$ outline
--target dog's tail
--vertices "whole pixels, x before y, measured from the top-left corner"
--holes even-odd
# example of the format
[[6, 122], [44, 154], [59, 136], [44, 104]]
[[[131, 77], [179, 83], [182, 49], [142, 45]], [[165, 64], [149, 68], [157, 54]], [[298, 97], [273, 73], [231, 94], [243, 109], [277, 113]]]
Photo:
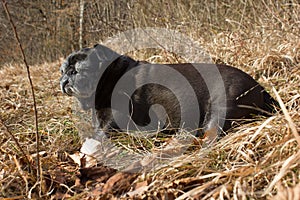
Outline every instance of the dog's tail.
[[264, 103], [264, 107], [263, 109], [267, 112], [263, 114], [265, 115], [269, 115], [268, 116], [275, 114], [280, 106], [279, 105], [279, 104], [269, 93], [264, 90], [263, 93]]

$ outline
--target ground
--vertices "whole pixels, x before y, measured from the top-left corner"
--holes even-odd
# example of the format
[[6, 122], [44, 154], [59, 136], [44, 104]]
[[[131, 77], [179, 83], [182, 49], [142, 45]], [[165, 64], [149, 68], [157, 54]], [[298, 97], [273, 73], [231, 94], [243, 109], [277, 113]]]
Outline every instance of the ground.
[[[63, 60], [52, 63], [46, 63], [30, 66], [30, 70], [37, 102], [39, 143], [39, 156], [36, 153], [37, 145], [32, 95], [29, 84], [24, 64], [7, 64], [0, 67], [0, 117], [1, 121], [0, 144], [0, 198], [19, 199], [33, 198], [52, 199], [120, 199], [211, 199], [299, 199], [300, 187], [300, 145], [299, 141], [300, 123], [300, 42], [297, 30], [292, 29], [288, 32], [279, 31], [275, 29], [264, 30], [263, 34], [254, 30], [239, 29], [231, 32], [225, 31], [203, 40], [198, 36], [199, 42], [212, 56], [215, 62], [229, 64], [239, 68], [251, 75], [270, 92], [272, 96], [283, 103], [274, 116], [267, 118], [263, 118], [253, 123], [242, 125], [228, 132], [228, 135], [212, 145], [204, 147], [200, 143], [195, 143], [191, 150], [173, 160], [166, 165], [156, 170], [146, 173], [126, 173], [101, 165], [84, 168], [77, 163], [83, 164], [86, 158], [76, 162], [76, 157], [81, 146], [82, 142], [76, 127], [76, 118], [72, 112], [73, 100], [60, 92], [59, 83], [60, 72], [59, 67]], [[129, 53], [136, 59], [143, 59], [154, 62], [179, 62], [172, 53], [163, 51], [142, 51]], [[38, 165], [38, 156], [40, 164], [40, 169]]]

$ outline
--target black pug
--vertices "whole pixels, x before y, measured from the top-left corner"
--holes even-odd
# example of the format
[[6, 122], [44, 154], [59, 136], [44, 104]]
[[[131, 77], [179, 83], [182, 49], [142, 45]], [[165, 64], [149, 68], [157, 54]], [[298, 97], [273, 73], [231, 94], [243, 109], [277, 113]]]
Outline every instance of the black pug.
[[279, 104], [267, 93], [263, 87], [247, 74], [240, 70], [231, 66], [215, 64], [193, 64], [189, 63], [175, 64], [152, 64], [145, 62], [136, 61], [126, 55], [121, 55], [102, 45], [96, 45], [92, 48], [85, 48], [69, 55], [60, 68], [62, 75], [60, 82], [61, 90], [68, 95], [77, 97], [83, 109], [94, 109], [97, 117], [97, 129], [107, 133], [113, 130], [155, 130], [159, 129], [168, 130], [176, 130], [183, 128], [191, 131], [195, 129], [198, 136], [210, 130], [217, 130], [220, 137], [236, 122], [240, 123], [259, 115], [269, 116], [275, 112], [274, 106]]

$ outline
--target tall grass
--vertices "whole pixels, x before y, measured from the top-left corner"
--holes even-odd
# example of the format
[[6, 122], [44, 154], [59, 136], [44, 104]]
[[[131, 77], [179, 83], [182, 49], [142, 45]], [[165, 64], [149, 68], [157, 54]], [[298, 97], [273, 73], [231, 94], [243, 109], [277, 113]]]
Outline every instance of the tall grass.
[[[300, 120], [300, 37], [299, 33], [300, 23], [300, 5], [298, 1], [291, 0], [279, 1], [225, 1], [206, 0], [201, 2], [193, 1], [133, 1], [117, 3], [113, 1], [102, 1], [102, 7], [87, 7], [94, 10], [95, 17], [87, 17], [86, 24], [95, 20], [95, 29], [85, 29], [86, 44], [92, 44], [117, 32], [137, 27], [164, 27], [178, 30], [194, 38], [213, 58], [215, 62], [233, 65], [247, 72], [275, 96], [272, 89], [274, 87], [283, 101], [290, 117], [299, 134]], [[293, 194], [295, 199], [299, 193], [300, 168], [300, 155], [299, 146], [292, 132], [286, 116], [280, 112], [274, 116], [238, 127], [230, 131], [228, 135], [213, 145], [205, 148], [199, 148], [173, 161], [168, 165], [151, 173], [139, 175], [128, 189], [132, 191], [135, 199], [211, 199], [246, 199], [287, 198]], [[102, 186], [95, 181], [85, 185], [78, 184], [78, 166], [67, 156], [79, 150], [81, 143], [72, 113], [72, 100], [60, 93], [58, 80], [60, 75], [58, 68], [62, 60], [56, 62], [31, 66], [32, 76], [37, 97], [40, 132], [42, 136], [41, 155], [42, 169], [44, 177], [43, 190], [44, 199], [71, 197], [75, 199], [102, 199], [110, 196], [95, 193], [94, 189]], [[35, 176], [29, 170], [22, 154], [7, 132], [13, 133], [25, 152], [32, 165], [35, 166], [35, 142], [33, 130], [33, 117], [32, 104], [24, 66], [7, 64], [1, 67], [0, 76], [0, 117], [9, 130], [1, 125], [0, 138], [0, 197], [23, 198], [39, 198], [35, 185]], [[178, 62], [172, 53], [160, 51], [148, 53], [141, 51], [129, 53], [133, 58], [161, 62]], [[127, 196], [124, 192], [120, 193], [116, 190], [113, 197]], [[137, 192], [139, 182], [145, 186]], [[157, 54], [159, 59], [154, 59], [153, 54]]]

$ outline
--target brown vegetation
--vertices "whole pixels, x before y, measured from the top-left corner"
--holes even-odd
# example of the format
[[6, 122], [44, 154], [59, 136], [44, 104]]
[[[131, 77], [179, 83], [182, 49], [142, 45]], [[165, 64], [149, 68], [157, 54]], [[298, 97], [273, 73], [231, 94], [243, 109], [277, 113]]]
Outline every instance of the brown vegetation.
[[[80, 149], [81, 143], [72, 113], [72, 99], [62, 95], [59, 88], [59, 67], [63, 59], [58, 59], [78, 47], [78, 31], [79, 2], [47, 1], [22, 3], [16, 0], [9, 3], [20, 36], [30, 63], [40, 63], [29, 66], [36, 94], [39, 124], [39, 132], [41, 136], [40, 155], [43, 177], [41, 192], [36, 184], [36, 154], [33, 104], [24, 64], [11, 63], [12, 60], [19, 61], [18, 49], [9, 26], [4, 19], [4, 11], [1, 10], [0, 63], [7, 63], [0, 66], [0, 179], [0, 197], [16, 199], [41, 197], [45, 199], [57, 198], [90, 199], [116, 198], [138, 199], [256, 199], [298, 199], [300, 174], [300, 148], [296, 138], [300, 131], [300, 37], [299, 33], [300, 23], [300, 5], [298, 1], [222, 1], [206, 0], [201, 3], [194, 1], [108, 1], [87, 1], [84, 22], [84, 44], [90, 45], [122, 31], [133, 28], [155, 26], [176, 29], [194, 38], [210, 53], [215, 61], [232, 65], [244, 70], [256, 79], [275, 97], [273, 86], [284, 103], [288, 112], [280, 112], [272, 117], [241, 126], [230, 131], [228, 135], [213, 145], [206, 148], [197, 148], [156, 171], [135, 176], [119, 172], [100, 166], [98, 172], [107, 172], [110, 176], [95, 177], [83, 182], [78, 165], [69, 157]], [[143, 52], [130, 52], [134, 58], [150, 60], [154, 62], [176, 61], [173, 54], [156, 50], [158, 60], [153, 59], [153, 55]], [[13, 4], [24, 10], [17, 12]], [[13, 134], [17, 141], [13, 140], [9, 134]], [[47, 60], [56, 62], [42, 62]]]

